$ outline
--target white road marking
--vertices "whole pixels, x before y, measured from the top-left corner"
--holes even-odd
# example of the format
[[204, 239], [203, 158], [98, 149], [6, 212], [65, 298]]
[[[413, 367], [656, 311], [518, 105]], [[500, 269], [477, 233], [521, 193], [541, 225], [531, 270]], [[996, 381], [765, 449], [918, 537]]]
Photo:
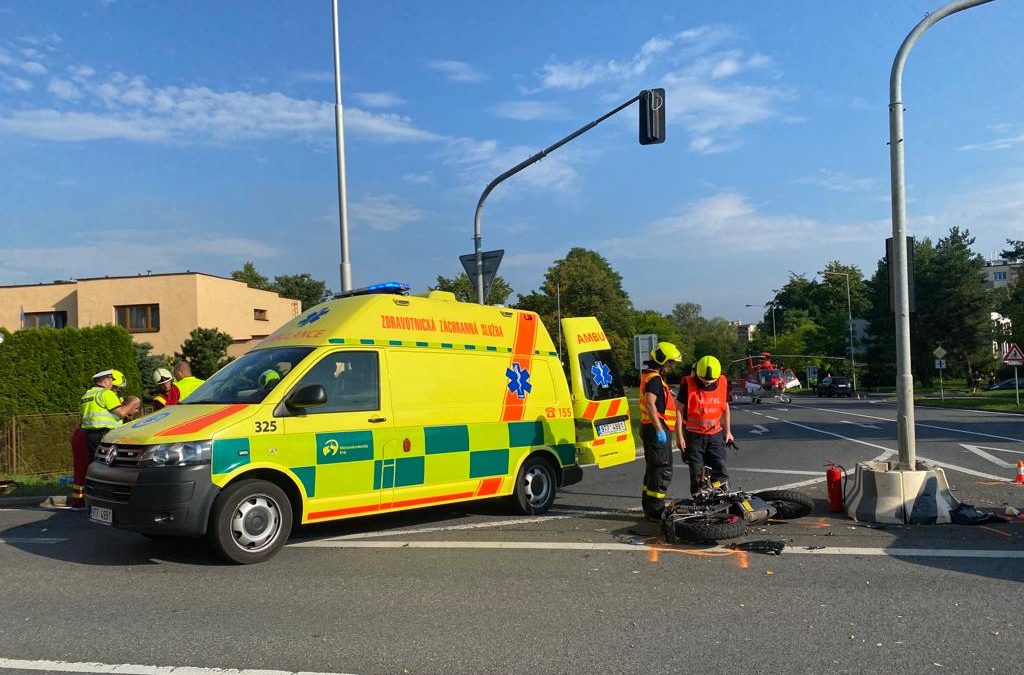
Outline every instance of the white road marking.
[[[368, 549], [377, 548], [459, 549], [512, 550], [589, 551], [595, 550], [629, 552], [666, 551], [677, 550], [681, 552], [696, 550], [705, 553], [732, 553], [733, 549], [721, 546], [709, 548], [690, 548], [661, 545], [584, 542], [487, 541], [324, 541], [320, 542], [306, 542], [297, 546], [324, 548], [357, 548]], [[849, 555], [872, 556], [990, 558], [1024, 559], [1024, 551], [1019, 550], [923, 549], [899, 548], [833, 547], [812, 550], [806, 548], [787, 546], [784, 552], [820, 555]]]
[[[983, 446], [978, 446], [967, 444], [960, 444], [962, 447], [980, 457], [989, 461], [998, 466], [1005, 468], [1015, 468], [1016, 464], [1005, 461], [985, 451], [986, 450], [1000, 450], [995, 448], [986, 448]], [[1002, 450], [1004, 452], [1014, 452], [1016, 451]]]
[[106, 673], [121, 675], [347, 675], [343, 673], [323, 672], [270, 670], [264, 669], [230, 669], [182, 666], [159, 666], [128, 664], [109, 664], [90, 662], [75, 662], [40, 660], [28, 660], [0, 658], [0, 669], [42, 671], [51, 672]]
[[768, 473], [794, 475], [809, 475], [818, 476], [823, 473], [819, 471], [789, 470], [785, 469], [748, 468], [728, 467], [728, 471], [732, 472], [736, 471], [762, 473]]
[[7, 537], [5, 538], [0, 538], [0, 544], [55, 544], [67, 541], [67, 538], [41, 537]]
[[855, 425], [862, 428], [877, 430], [880, 428], [877, 425], [871, 424], [865, 424], [851, 421], [847, 420], [840, 420], [840, 423]]
[[788, 410], [787, 408], [777, 407], [773, 410], [784, 412], [788, 412]]
[[918, 455], [918, 460], [924, 461], [934, 465], [953, 470], [963, 473], [983, 478], [994, 481], [1009, 482], [1013, 482], [1008, 478], [986, 473], [963, 467], [943, 462]]
[[[318, 541], [347, 541], [394, 536], [402, 536], [438, 532], [445, 532], [489, 528], [496, 528], [508, 526], [566, 519], [579, 515], [607, 516], [612, 515], [629, 515], [633, 511], [641, 511], [640, 507], [616, 511], [577, 509], [551, 509], [550, 513], [556, 514], [529, 518], [513, 519], [501, 519], [457, 525], [428, 527], [398, 530], [387, 530], [357, 533], [322, 539]], [[302, 541], [288, 546], [302, 545]]]
[[765, 433], [769, 433], [769, 429], [761, 425], [755, 425], [749, 432], [757, 435], [760, 435]]
[[[1024, 439], [977, 432], [960, 429], [927, 424], [915, 420], [915, 426], [920, 427], [953, 432], [1020, 443], [1024, 443]], [[895, 420], [888, 418], [831, 409], [819, 408], [811, 406], [794, 406], [799, 407], [842, 415], [853, 416], [873, 419], [890, 423], [895, 423]]]

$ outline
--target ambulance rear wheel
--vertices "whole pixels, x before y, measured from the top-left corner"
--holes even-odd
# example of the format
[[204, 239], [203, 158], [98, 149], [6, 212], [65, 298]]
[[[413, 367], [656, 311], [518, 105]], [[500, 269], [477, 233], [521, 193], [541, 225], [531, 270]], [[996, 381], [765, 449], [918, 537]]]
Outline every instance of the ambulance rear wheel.
[[254, 479], [240, 481], [231, 485], [218, 495], [213, 507], [207, 535], [214, 550], [228, 561], [243, 564], [257, 563], [269, 559], [287, 542], [292, 528], [292, 509], [290, 501], [282, 489], [269, 481]]
[[551, 463], [543, 457], [535, 455], [528, 458], [523, 464], [518, 473], [512, 499], [517, 510], [523, 514], [532, 515], [545, 513], [551, 506], [555, 498], [557, 484], [555, 470]]

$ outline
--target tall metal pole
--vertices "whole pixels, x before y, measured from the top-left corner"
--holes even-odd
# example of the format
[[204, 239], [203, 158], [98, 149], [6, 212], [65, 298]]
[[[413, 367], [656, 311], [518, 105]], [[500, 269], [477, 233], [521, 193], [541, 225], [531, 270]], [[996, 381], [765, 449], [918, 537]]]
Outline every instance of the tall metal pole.
[[774, 300], [773, 300], [771, 308], [772, 312], [773, 339], [773, 348], [777, 350], [777, 336], [776, 329], [775, 312], [776, 306]]
[[924, 31], [946, 16], [993, 0], [958, 0], [942, 7], [924, 18], [908, 35], [898, 50], [891, 69], [889, 114], [890, 128], [890, 153], [891, 175], [894, 284], [897, 361], [897, 426], [899, 457], [898, 470], [916, 470], [916, 441], [913, 402], [913, 380], [911, 367], [906, 221], [902, 79], [905, 63], [910, 51]]
[[349, 242], [347, 222], [347, 196], [344, 147], [344, 135], [341, 84], [341, 70], [339, 32], [339, 19], [338, 0], [332, 0], [333, 39], [336, 99], [335, 108], [339, 209], [340, 239], [340, 278], [342, 291], [352, 291], [351, 268], [349, 256]]
[[857, 385], [854, 346], [852, 315], [852, 307], [850, 287], [850, 277], [849, 273], [845, 273], [847, 289], [848, 309], [848, 320], [849, 330], [850, 348], [851, 370], [854, 392], [858, 392]]

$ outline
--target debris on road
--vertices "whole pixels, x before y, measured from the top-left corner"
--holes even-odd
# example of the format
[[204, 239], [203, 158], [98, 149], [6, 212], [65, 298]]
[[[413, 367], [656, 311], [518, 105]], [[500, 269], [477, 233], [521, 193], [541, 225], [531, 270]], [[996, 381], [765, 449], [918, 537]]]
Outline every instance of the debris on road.
[[729, 549], [761, 553], [772, 555], [780, 555], [786, 545], [784, 541], [761, 540], [739, 543], [733, 543], [729, 545]]

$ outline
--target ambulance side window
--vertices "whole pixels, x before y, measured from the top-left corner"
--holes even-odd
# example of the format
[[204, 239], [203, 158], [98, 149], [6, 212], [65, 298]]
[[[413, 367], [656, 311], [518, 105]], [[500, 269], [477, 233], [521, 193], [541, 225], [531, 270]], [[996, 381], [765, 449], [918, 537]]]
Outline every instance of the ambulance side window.
[[579, 354], [580, 370], [582, 377], [587, 400], [600, 401], [623, 397], [624, 393], [623, 384], [611, 350], [601, 350]]
[[307, 414], [342, 412], [373, 411], [380, 409], [379, 357], [377, 352], [338, 351], [323, 357], [302, 379], [295, 387], [294, 392], [310, 385], [318, 384], [324, 387], [327, 397], [326, 404], [307, 409]]

